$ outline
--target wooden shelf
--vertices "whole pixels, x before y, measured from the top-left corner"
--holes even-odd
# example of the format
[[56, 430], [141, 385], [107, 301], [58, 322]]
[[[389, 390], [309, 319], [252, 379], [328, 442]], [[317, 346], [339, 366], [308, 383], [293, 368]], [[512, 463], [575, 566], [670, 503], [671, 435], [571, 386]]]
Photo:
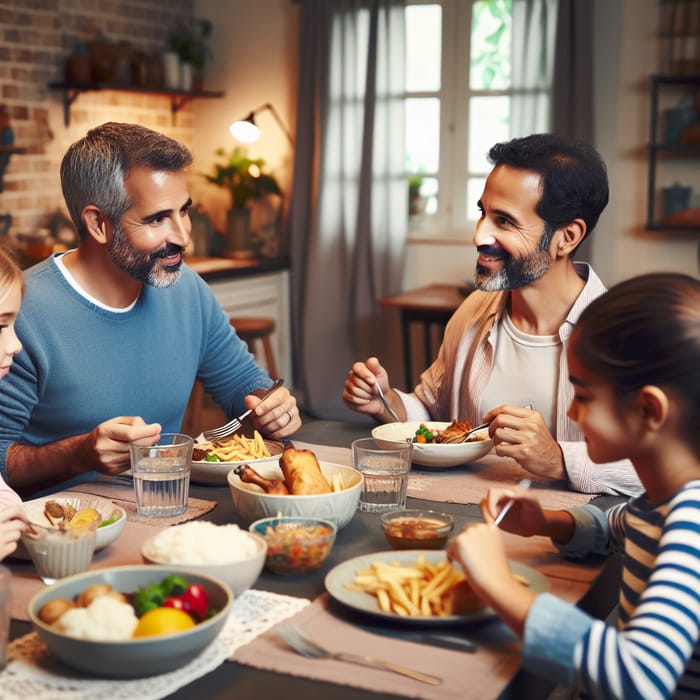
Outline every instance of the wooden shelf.
[[63, 83], [49, 83], [50, 90], [63, 92], [64, 120], [64, 126], [70, 126], [70, 107], [82, 92], [111, 91], [117, 91], [133, 93], [158, 95], [170, 97], [173, 122], [178, 111], [193, 99], [220, 98], [226, 94], [222, 91], [191, 91], [171, 90], [163, 88], [139, 87], [97, 82], [75, 85]]

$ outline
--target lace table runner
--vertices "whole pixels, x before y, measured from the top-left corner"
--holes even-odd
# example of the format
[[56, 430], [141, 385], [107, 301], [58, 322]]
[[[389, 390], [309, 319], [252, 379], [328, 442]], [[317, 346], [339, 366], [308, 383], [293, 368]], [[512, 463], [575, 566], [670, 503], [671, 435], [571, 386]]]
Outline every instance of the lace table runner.
[[52, 657], [35, 631], [11, 642], [8, 649], [8, 665], [0, 674], [0, 697], [4, 700], [22, 700], [29, 697], [39, 700], [94, 700], [97, 696], [114, 700], [130, 700], [136, 696], [141, 700], [157, 700], [172, 693], [196, 679], [212, 671], [227, 659], [239, 648], [281, 621], [295, 614], [310, 604], [310, 600], [249, 589], [235, 601], [228, 619], [220, 635], [197, 657], [183, 667], [167, 673], [140, 679], [108, 679], [92, 678], [68, 668]]

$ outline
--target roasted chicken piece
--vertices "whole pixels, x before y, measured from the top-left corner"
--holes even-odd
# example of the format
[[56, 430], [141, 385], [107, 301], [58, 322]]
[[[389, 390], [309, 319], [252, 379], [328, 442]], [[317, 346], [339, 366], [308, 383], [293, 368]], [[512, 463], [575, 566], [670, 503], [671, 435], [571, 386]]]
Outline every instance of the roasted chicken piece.
[[466, 435], [472, 428], [471, 424], [467, 421], [458, 421], [454, 419], [451, 424], [444, 429], [436, 432], [435, 443], [456, 443], [463, 442]]
[[284, 495], [289, 495], [289, 490], [284, 481], [277, 479], [269, 479], [261, 475], [253, 469], [250, 465], [244, 464], [236, 467], [234, 471], [240, 478], [243, 482], [256, 484], [269, 494]]
[[280, 459], [280, 465], [286, 483], [292, 495], [332, 493], [332, 488], [323, 474], [315, 454], [308, 450], [297, 450], [289, 444], [284, 450]]

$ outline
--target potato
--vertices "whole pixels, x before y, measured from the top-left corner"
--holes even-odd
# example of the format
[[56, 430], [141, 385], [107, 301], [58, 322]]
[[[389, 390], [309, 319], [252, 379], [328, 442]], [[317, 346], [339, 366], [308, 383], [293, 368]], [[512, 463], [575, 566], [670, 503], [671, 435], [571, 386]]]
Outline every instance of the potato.
[[103, 583], [99, 583], [88, 587], [78, 594], [75, 600], [77, 607], [88, 607], [92, 601], [101, 596], [110, 594], [113, 590], [110, 584]]
[[39, 610], [38, 615], [39, 619], [49, 625], [53, 624], [68, 610], [76, 607], [73, 601], [61, 598], [57, 598], [48, 602]]

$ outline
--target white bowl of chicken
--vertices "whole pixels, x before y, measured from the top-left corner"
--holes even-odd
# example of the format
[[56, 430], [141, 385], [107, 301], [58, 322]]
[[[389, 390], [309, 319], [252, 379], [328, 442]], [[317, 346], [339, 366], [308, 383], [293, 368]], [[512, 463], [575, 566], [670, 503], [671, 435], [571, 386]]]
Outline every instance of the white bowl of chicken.
[[340, 529], [350, 522], [358, 506], [363, 478], [360, 472], [351, 467], [317, 460], [315, 455], [310, 450], [297, 450], [288, 445], [277, 463], [257, 464], [254, 468], [248, 465], [240, 465], [228, 473], [228, 481], [235, 509], [246, 526], [259, 519], [277, 516], [296, 516], [329, 519]]

